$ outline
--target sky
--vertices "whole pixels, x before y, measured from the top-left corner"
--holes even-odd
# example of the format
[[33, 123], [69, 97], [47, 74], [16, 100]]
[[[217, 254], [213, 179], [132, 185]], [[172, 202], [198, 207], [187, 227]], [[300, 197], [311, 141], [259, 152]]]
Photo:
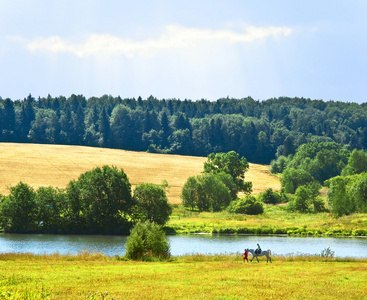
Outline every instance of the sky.
[[82, 95], [86, 97], [99, 97], [105, 94], [125, 98], [141, 97], [145, 99], [152, 95], [159, 99], [215, 100], [225, 97], [240, 99], [249, 96], [257, 100], [281, 97], [301, 97], [315, 99], [362, 103], [367, 101], [367, 1], [363, 0], [311, 0], [305, 1], [283, 0], [151, 0], [0, 0], [0, 97], [14, 100], [26, 98], [30, 93], [35, 97]]

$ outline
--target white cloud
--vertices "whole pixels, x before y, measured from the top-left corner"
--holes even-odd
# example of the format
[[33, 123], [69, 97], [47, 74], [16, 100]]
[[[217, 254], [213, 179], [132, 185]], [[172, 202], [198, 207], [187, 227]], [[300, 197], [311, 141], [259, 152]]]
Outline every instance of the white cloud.
[[91, 34], [83, 43], [73, 43], [59, 36], [54, 36], [47, 38], [40, 38], [26, 42], [26, 46], [29, 51], [46, 51], [55, 53], [62, 52], [69, 52], [81, 57], [87, 56], [98, 55], [108, 56], [113, 55], [124, 55], [130, 57], [137, 55], [153, 55], [158, 51], [168, 49], [187, 49], [197, 47], [204, 43], [212, 42], [221, 43], [248, 43], [269, 38], [283, 37], [292, 34], [293, 30], [287, 27], [265, 27], [247, 26], [243, 32], [236, 32], [229, 30], [214, 30], [206, 29], [188, 28], [177, 25], [170, 25], [165, 28], [165, 32], [159, 37], [155, 39], [152, 38], [141, 41], [136, 41], [129, 39], [125, 39], [108, 34]]

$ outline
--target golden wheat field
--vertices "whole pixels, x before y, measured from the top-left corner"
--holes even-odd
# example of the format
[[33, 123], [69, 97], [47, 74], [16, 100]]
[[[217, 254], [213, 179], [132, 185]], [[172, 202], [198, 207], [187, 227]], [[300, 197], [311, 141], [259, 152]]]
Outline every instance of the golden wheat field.
[[[145, 182], [160, 184], [163, 180], [167, 180], [170, 188], [167, 194], [170, 203], [179, 205], [181, 189], [188, 177], [198, 175], [202, 172], [205, 157], [199, 157], [148, 153], [144, 152], [137, 152], [113, 149], [77, 146], [6, 143], [0, 143], [0, 193], [5, 195], [9, 193], [9, 187], [14, 186], [21, 181], [30, 185], [36, 189], [41, 186], [51, 186], [63, 188], [73, 179], [77, 179], [79, 175], [96, 167], [106, 165], [115, 166], [124, 170], [133, 186]], [[250, 163], [250, 168], [246, 174], [246, 181], [253, 181], [253, 193], [256, 194], [270, 187], [277, 191], [281, 188], [278, 177], [270, 174], [269, 166]]]

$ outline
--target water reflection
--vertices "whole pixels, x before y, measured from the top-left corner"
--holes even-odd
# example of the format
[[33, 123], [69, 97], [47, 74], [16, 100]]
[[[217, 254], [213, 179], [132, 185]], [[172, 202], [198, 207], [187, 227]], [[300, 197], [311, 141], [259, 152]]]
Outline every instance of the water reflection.
[[[173, 256], [196, 253], [207, 254], [219, 254], [243, 252], [243, 248], [255, 248], [258, 242], [263, 249], [271, 248], [273, 254], [279, 255], [298, 254], [304, 254], [308, 255], [319, 254], [329, 246], [335, 252], [335, 256], [340, 257], [367, 257], [367, 238], [361, 238], [298, 237], [272, 236], [219, 235], [187, 235], [183, 236], [167, 236], [171, 247], [171, 252]], [[23, 253], [46, 254], [60, 253], [61, 254], [77, 254], [86, 250], [90, 252], [99, 252], [109, 256], [119, 255], [122, 256], [125, 252], [126, 236], [100, 236], [78, 235], [34, 235], [12, 234], [0, 234], [0, 253]]]

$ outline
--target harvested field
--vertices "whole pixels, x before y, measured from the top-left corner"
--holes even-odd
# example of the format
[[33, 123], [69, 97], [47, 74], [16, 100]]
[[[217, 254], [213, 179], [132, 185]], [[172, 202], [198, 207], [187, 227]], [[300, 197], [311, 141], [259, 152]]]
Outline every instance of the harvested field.
[[[77, 179], [79, 175], [96, 167], [106, 165], [115, 166], [124, 170], [133, 186], [140, 183], [147, 182], [159, 184], [166, 178], [170, 186], [168, 197], [171, 204], [180, 204], [180, 195], [182, 187], [188, 177], [198, 175], [202, 172], [205, 157], [158, 154], [143, 152], [137, 152], [114, 149], [78, 146], [7, 143], [0, 143], [0, 194], [9, 194], [8, 188], [17, 184], [21, 181], [37, 188], [41, 186], [51, 186], [63, 188], [73, 179]], [[254, 195], [270, 187], [277, 191], [281, 188], [278, 177], [270, 175], [269, 166], [250, 164], [250, 169], [246, 175], [246, 181], [252, 181]]]

